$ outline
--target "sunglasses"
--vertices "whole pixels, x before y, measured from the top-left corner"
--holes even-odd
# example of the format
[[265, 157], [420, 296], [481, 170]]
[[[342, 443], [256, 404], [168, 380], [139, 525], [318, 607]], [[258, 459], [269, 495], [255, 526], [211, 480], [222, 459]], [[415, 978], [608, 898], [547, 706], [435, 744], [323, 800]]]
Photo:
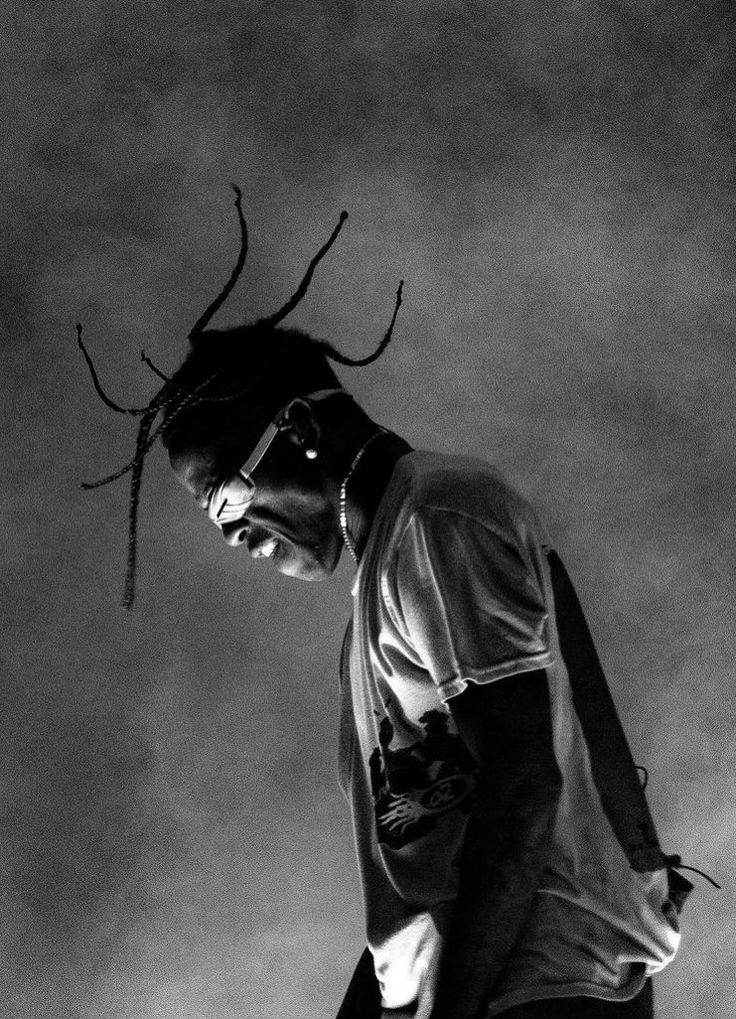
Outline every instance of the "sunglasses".
[[[280, 414], [276, 422], [270, 423], [247, 460], [231, 475], [212, 489], [208, 500], [207, 511], [210, 520], [219, 527], [240, 520], [255, 496], [256, 485], [251, 475], [265, 455], [278, 433], [288, 427], [284, 420], [284, 416]], [[315, 401], [337, 393], [344, 393], [343, 389], [327, 389], [308, 394], [302, 399]]]
[[251, 475], [267, 451], [283, 425], [270, 423], [251, 454], [240, 468], [213, 489], [210, 495], [207, 508], [209, 519], [219, 527], [241, 518], [255, 496], [256, 486]]

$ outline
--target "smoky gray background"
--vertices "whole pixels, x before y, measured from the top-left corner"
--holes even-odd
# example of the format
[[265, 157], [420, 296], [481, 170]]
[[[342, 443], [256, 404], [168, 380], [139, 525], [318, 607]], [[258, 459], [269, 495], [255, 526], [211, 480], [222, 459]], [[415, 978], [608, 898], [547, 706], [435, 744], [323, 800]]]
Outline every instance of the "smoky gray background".
[[122, 608], [128, 481], [86, 494], [78, 488], [133, 456], [135, 425], [98, 402], [75, 342], [78, 319], [109, 394], [124, 404], [144, 405], [160, 384], [138, 359], [141, 347], [168, 372], [184, 355], [188, 330], [225, 281], [237, 255], [238, 231], [228, 181], [240, 183], [253, 241], [246, 272], [215, 324], [234, 324], [274, 311], [290, 294], [344, 207], [351, 217], [290, 323], [330, 339], [354, 357], [371, 351], [387, 326], [399, 277], [407, 282], [393, 345], [376, 365], [339, 374], [372, 416], [420, 447], [477, 455], [495, 463], [535, 502], [577, 584], [637, 762], [649, 768], [648, 795], [664, 847], [720, 880], [722, 893], [694, 874], [679, 957], [655, 981], [659, 1019], [727, 1017], [735, 1000], [734, 809], [734, 585], [733, 158], [733, 10], [728, 2], [454, 2], [134, 3], [15, 3], [3, 16], [2, 352], [5, 401], [2, 477], [3, 785], [0, 1016], [129, 1019], [311, 1019], [334, 1016], [364, 941], [349, 816], [336, 785], [337, 659], [350, 604], [350, 567], [321, 585], [299, 584], [227, 547], [173, 480], [160, 446], [147, 461], [141, 493], [139, 596], [132, 614]]

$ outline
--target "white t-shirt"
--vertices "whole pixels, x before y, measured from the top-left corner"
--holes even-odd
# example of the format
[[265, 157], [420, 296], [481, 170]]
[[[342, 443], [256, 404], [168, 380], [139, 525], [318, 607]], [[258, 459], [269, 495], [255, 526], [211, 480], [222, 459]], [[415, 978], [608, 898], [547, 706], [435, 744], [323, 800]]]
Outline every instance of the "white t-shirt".
[[647, 977], [664, 967], [674, 956], [679, 943], [676, 909], [668, 897], [667, 869], [634, 872], [606, 817], [592, 773], [590, 757], [559, 646], [544, 530], [531, 507], [483, 461], [414, 451], [399, 459], [375, 516], [355, 580], [352, 635], [345, 647], [341, 704], [340, 779], [352, 811], [367, 922], [367, 936], [386, 1009], [418, 1003], [417, 1019], [429, 1014], [440, 951], [457, 889], [460, 857], [476, 779], [475, 763], [458, 735], [446, 702], [472, 682], [482, 683], [543, 668], [548, 676], [555, 752], [563, 780], [550, 857], [522, 936], [496, 987], [488, 1017], [532, 999], [585, 994], [614, 1001], [637, 995]]

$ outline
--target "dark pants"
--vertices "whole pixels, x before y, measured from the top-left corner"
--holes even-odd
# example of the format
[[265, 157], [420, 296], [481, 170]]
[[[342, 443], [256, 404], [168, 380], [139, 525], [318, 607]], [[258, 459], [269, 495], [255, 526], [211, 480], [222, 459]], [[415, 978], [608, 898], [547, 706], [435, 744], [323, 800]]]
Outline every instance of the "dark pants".
[[[640, 993], [633, 1000], [613, 1002], [586, 996], [542, 1000], [514, 1007], [504, 1012], [499, 1019], [653, 1019], [652, 980], [648, 978]], [[370, 952], [366, 949], [359, 962], [338, 1015], [336, 1019], [381, 1019], [380, 993]]]
[[336, 1019], [381, 1019], [381, 996], [378, 982], [375, 975], [372, 953], [366, 947], [359, 961]]

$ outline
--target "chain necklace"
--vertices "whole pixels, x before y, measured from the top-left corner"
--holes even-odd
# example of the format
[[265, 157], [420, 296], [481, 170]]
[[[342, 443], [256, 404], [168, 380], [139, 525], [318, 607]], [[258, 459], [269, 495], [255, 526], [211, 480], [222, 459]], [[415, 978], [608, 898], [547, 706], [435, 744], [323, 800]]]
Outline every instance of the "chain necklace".
[[347, 518], [347, 484], [368, 446], [377, 438], [384, 433], [384, 429], [373, 434], [363, 445], [359, 450], [353, 460], [340, 488], [340, 525], [345, 544], [357, 567], [358, 561], [356, 547], [353, 542], [348, 529]]

